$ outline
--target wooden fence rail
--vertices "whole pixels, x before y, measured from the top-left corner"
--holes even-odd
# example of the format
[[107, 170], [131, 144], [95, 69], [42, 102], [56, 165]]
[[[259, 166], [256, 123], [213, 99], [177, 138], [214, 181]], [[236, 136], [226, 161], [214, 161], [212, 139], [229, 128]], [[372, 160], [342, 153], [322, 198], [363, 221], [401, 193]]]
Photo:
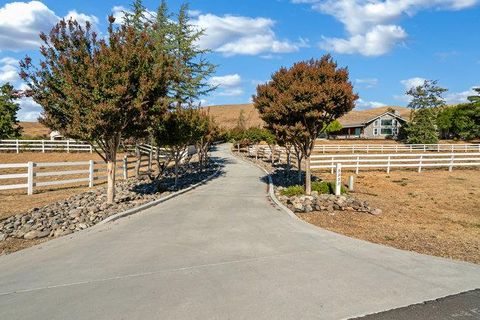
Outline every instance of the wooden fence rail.
[[0, 151], [7, 151], [14, 152], [18, 153], [22, 151], [40, 151], [43, 153], [51, 151], [79, 152], [93, 152], [93, 147], [88, 143], [83, 141], [63, 140], [0, 140]]
[[[66, 162], [48, 162], [38, 163], [34, 162], [7, 164], [0, 164], [0, 170], [17, 169], [26, 169], [27, 172], [0, 174], [0, 180], [7, 180], [16, 179], [15, 183], [11, 184], [0, 185], [0, 190], [27, 189], [27, 195], [33, 195], [35, 187], [60, 185], [76, 183], [88, 183], [88, 187], [93, 187], [96, 181], [108, 179], [106, 175], [101, 174], [107, 171], [104, 161], [98, 161], [88, 160], [90, 161]], [[128, 171], [135, 168], [129, 165], [136, 161], [129, 161], [126, 156], [122, 159], [117, 160], [116, 172], [116, 176], [128, 179]], [[67, 177], [66, 179], [56, 180], [37, 179], [46, 177]], [[49, 168], [54, 168], [53, 171], [45, 171]], [[62, 170], [61, 167], [69, 167], [65, 170]], [[19, 183], [19, 179], [24, 181]]]
[[430, 167], [448, 167], [450, 172], [455, 167], [476, 166], [480, 166], [480, 153], [429, 153], [397, 154], [366, 154], [344, 155], [312, 155], [310, 162], [310, 169], [330, 169], [333, 174], [336, 164], [341, 163], [343, 168], [354, 168], [357, 175], [361, 168], [385, 168], [388, 174], [392, 168], [418, 168], [418, 172], [421, 172], [423, 168]]
[[368, 153], [373, 152], [388, 152], [392, 153], [405, 152], [480, 152], [480, 144], [362, 144], [340, 145], [317, 144], [314, 148], [315, 152], [327, 153], [332, 152], [349, 152], [353, 153], [360, 152], [364, 152]]

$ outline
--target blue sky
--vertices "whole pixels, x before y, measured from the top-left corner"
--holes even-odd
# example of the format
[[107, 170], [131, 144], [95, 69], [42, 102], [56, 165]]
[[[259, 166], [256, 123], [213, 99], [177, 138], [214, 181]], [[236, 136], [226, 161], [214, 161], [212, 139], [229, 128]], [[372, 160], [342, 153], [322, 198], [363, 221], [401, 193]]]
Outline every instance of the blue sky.
[[[206, 30], [206, 35], [198, 44], [213, 50], [209, 60], [219, 65], [216, 75], [211, 79], [211, 83], [220, 85], [218, 90], [203, 99], [203, 105], [244, 103], [249, 102], [257, 84], [268, 80], [271, 74], [281, 66], [290, 66], [296, 61], [319, 57], [326, 53], [331, 53], [341, 66], [348, 66], [353, 84], [360, 97], [357, 108], [362, 109], [385, 105], [406, 105], [408, 101], [403, 93], [409, 86], [418, 85], [424, 79], [435, 79], [450, 91], [445, 96], [449, 103], [463, 102], [471, 92], [471, 87], [480, 86], [480, 0], [236, 0], [190, 0], [192, 22]], [[82, 21], [91, 20], [99, 32], [105, 32], [107, 15], [113, 14], [121, 18], [121, 11], [129, 8], [130, 2], [121, 0], [86, 0], [58, 1], [28, 1], [24, 2], [0, 1], [0, 84], [8, 81], [22, 89], [22, 84], [17, 75], [18, 60], [26, 55], [38, 57], [38, 31], [48, 31], [55, 22], [64, 17], [71, 16]], [[35, 120], [42, 108], [29, 99], [22, 99], [21, 104], [22, 108], [19, 116], [23, 120]], [[177, 11], [182, 1], [174, 0], [168, 2], [172, 11]], [[148, 1], [144, 3], [150, 10], [155, 10], [159, 1]]]

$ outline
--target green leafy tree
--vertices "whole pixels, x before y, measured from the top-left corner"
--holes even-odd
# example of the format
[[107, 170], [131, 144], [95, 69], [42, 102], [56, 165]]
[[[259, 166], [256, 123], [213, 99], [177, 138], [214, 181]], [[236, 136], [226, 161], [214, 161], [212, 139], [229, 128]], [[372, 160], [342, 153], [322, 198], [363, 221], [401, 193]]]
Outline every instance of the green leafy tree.
[[213, 118], [209, 115], [208, 111], [198, 110], [198, 114], [196, 117], [197, 120], [196, 129], [194, 140], [198, 155], [199, 159], [200, 169], [203, 170], [205, 164], [208, 160], [208, 152], [211, 146], [219, 136], [220, 132], [218, 125], [215, 122]]
[[157, 44], [146, 30], [140, 31], [130, 24], [114, 27], [114, 18], [110, 16], [107, 37], [98, 38], [88, 22], [84, 27], [74, 20], [60, 21], [48, 35], [42, 33], [40, 37], [43, 42], [40, 52], [42, 59], [38, 66], [33, 65], [31, 58], [27, 57], [21, 63], [21, 76], [29, 85], [29, 93], [43, 108], [41, 122], [67, 137], [89, 141], [107, 164], [107, 202], [113, 203], [115, 195], [115, 169], [117, 150], [122, 139], [136, 138], [146, 135], [152, 118], [160, 117], [167, 109], [166, 97], [168, 92], [170, 76], [169, 72], [170, 62], [167, 56], [155, 52]]
[[168, 148], [175, 165], [175, 188], [178, 184], [179, 172], [179, 168], [182, 161], [187, 155], [189, 145], [194, 145], [198, 141], [199, 135], [198, 125], [199, 123], [199, 110], [189, 107], [179, 107], [165, 115], [164, 120], [158, 124], [158, 127], [153, 129], [154, 137], [157, 146], [164, 146]]
[[0, 139], [5, 139], [18, 138], [21, 133], [21, 128], [18, 123], [17, 115], [19, 108], [19, 104], [15, 102], [19, 96], [18, 92], [14, 90], [13, 86], [8, 83], [0, 86]]
[[305, 160], [306, 174], [305, 188], [307, 194], [311, 194], [310, 156], [313, 150], [318, 135], [334, 120], [353, 109], [354, 104], [358, 97], [353, 91], [353, 87], [349, 79], [349, 74], [347, 68], [338, 68], [337, 64], [329, 54], [318, 60], [312, 60], [296, 63], [290, 69], [282, 68], [273, 74], [272, 78], [268, 83], [257, 86], [257, 93], [254, 99], [255, 106], [269, 129], [278, 134], [286, 134], [292, 138], [292, 143]]
[[324, 127], [322, 131], [329, 137], [330, 134], [337, 132], [339, 132], [343, 127], [339, 121], [337, 120], [335, 120], [333, 121]]
[[437, 125], [440, 130], [443, 137], [446, 138], [451, 138], [465, 140], [471, 140], [480, 137], [480, 103], [468, 103], [442, 108], [437, 117]]
[[[209, 85], [208, 78], [216, 71], [216, 66], [208, 61], [207, 54], [211, 51], [207, 49], [200, 49], [198, 45], [198, 41], [204, 34], [204, 30], [199, 28], [191, 23], [189, 13], [189, 8], [187, 4], [183, 4], [180, 9], [175, 22], [170, 26], [167, 20], [163, 23], [169, 30], [172, 30], [172, 35], [167, 35], [169, 42], [170, 55], [174, 58], [174, 76], [171, 89], [170, 90], [173, 101], [177, 107], [192, 103], [217, 88]], [[166, 2], [163, 0], [159, 10], [162, 21], [169, 17], [166, 13], [167, 7]]]
[[427, 144], [433, 144], [438, 143], [438, 136], [437, 119], [438, 111], [445, 105], [445, 101], [442, 95], [447, 90], [437, 85], [438, 82], [433, 80], [425, 80], [422, 85], [410, 89], [405, 93], [411, 97], [408, 107], [411, 109], [410, 122], [404, 126], [404, 131], [406, 135], [408, 143]]

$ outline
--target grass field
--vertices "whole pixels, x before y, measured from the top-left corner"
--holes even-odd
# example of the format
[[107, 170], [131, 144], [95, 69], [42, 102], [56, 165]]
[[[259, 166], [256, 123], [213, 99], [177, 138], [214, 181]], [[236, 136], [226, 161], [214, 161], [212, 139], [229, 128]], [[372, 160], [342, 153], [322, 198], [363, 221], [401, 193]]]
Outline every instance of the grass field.
[[[356, 189], [353, 195], [360, 199], [368, 201], [372, 207], [383, 209], [383, 215], [375, 216], [360, 213], [340, 212], [333, 214], [303, 214], [299, 216], [309, 222], [326, 229], [360, 239], [422, 253], [480, 263], [480, 170], [459, 170], [455, 169], [452, 173], [447, 170], [429, 170], [419, 173], [412, 171], [392, 171], [389, 176], [384, 172], [362, 172], [356, 179]], [[320, 172], [317, 176], [334, 181], [334, 176]]]

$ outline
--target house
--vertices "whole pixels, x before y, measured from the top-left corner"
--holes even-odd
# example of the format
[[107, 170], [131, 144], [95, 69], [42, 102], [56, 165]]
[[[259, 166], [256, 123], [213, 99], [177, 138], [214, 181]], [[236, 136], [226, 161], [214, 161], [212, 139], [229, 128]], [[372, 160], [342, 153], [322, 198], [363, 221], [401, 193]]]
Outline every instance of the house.
[[348, 113], [338, 119], [343, 128], [330, 136], [340, 139], [376, 139], [397, 138], [401, 127], [407, 120], [409, 118], [410, 110], [403, 107], [382, 107], [366, 110], [355, 110]]

